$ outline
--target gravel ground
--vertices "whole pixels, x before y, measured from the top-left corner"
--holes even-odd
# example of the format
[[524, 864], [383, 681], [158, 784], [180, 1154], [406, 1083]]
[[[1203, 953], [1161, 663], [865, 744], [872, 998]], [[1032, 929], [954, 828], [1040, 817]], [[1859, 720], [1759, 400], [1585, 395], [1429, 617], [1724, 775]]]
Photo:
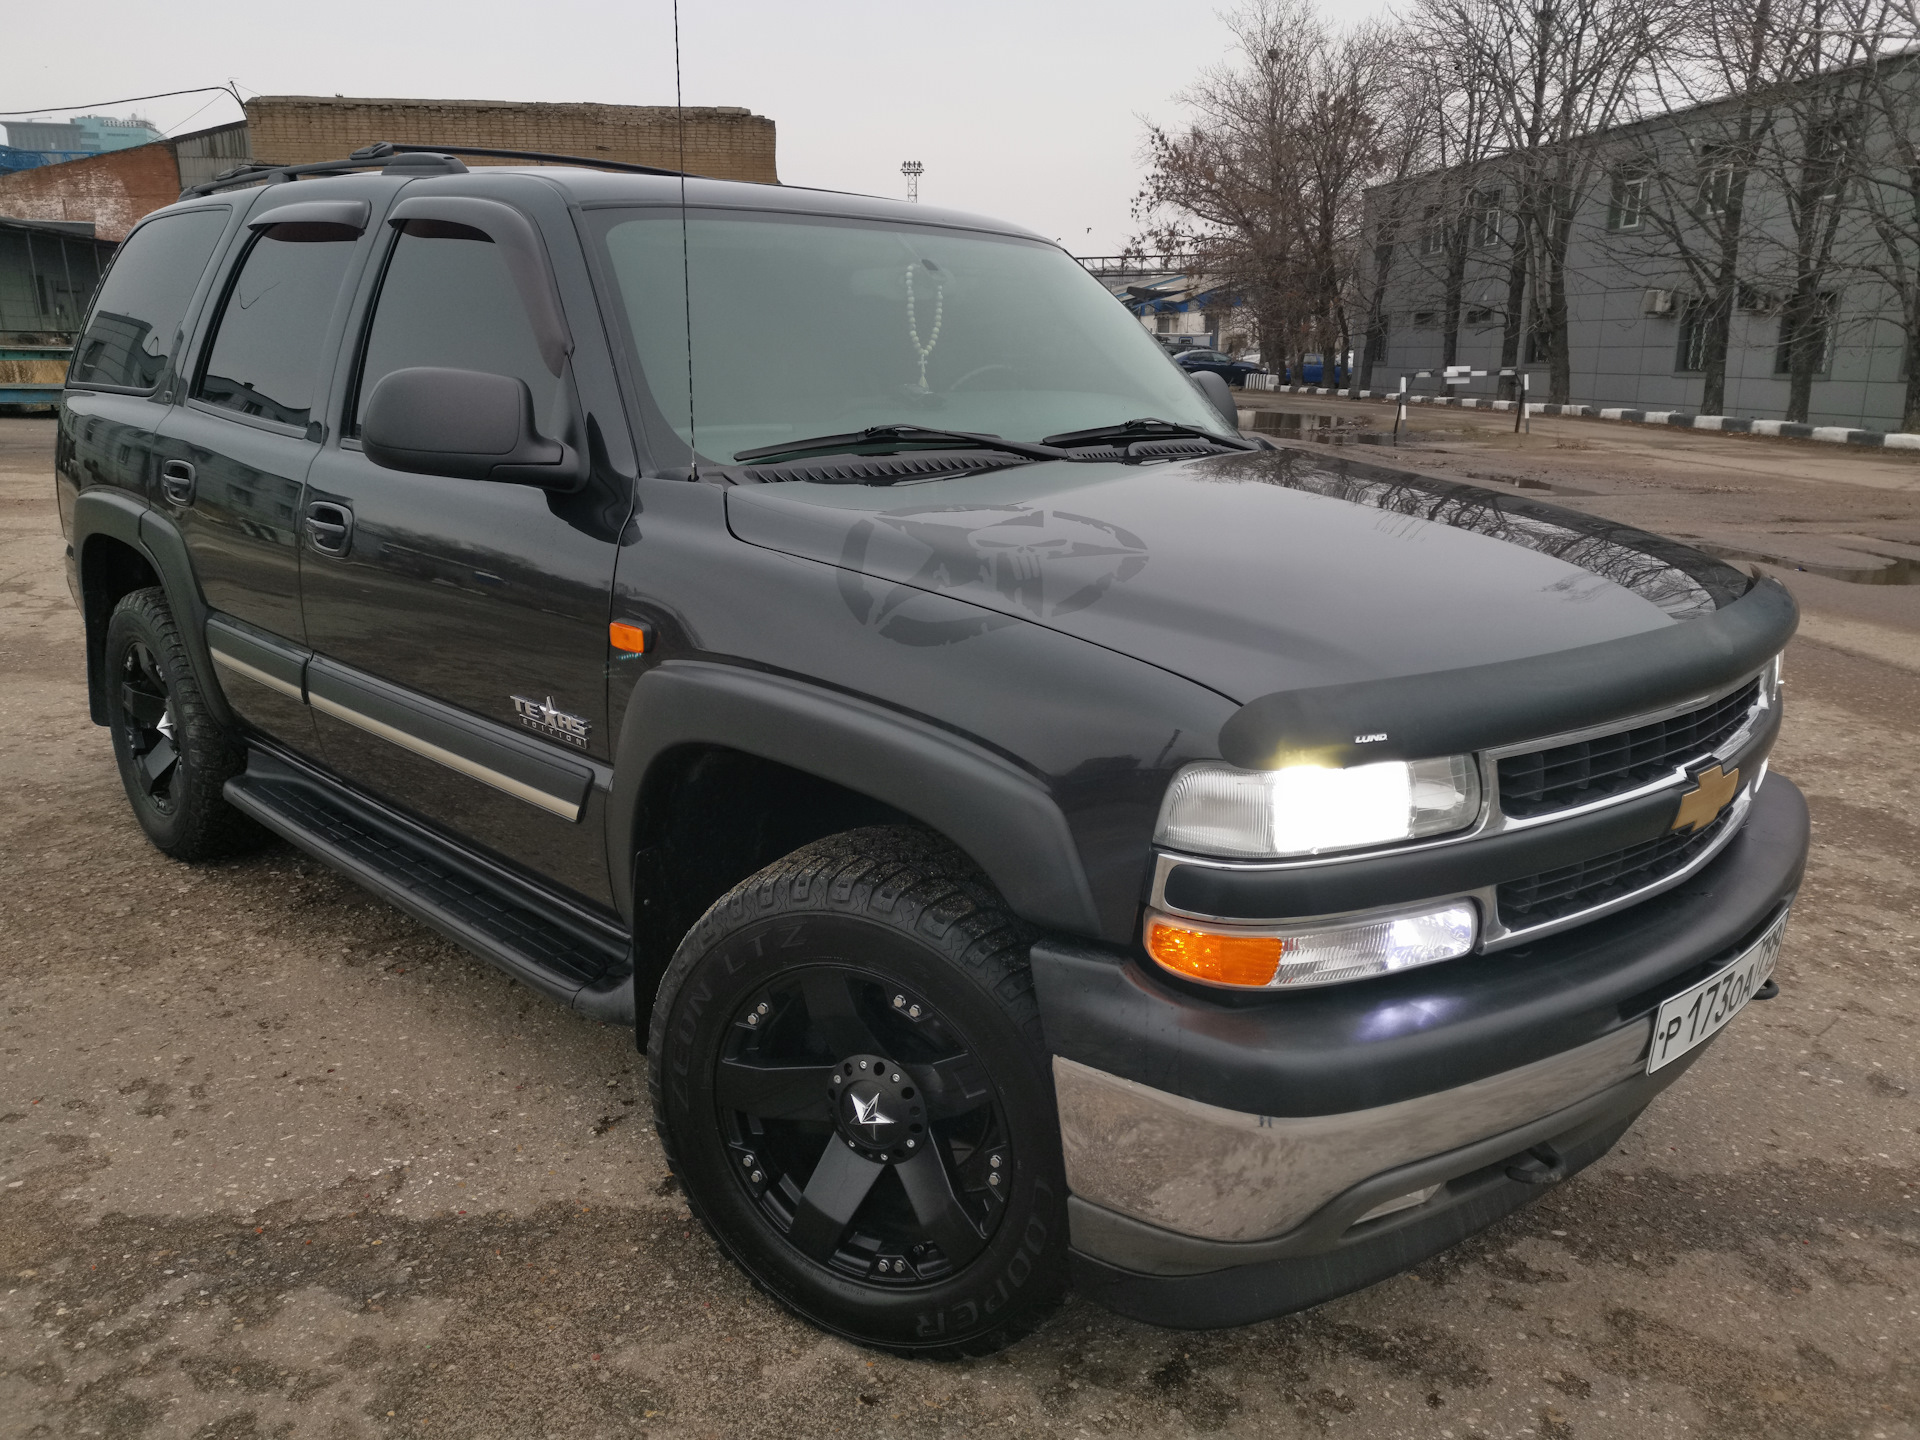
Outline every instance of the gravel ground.
[[[1603, 1162], [1487, 1233], [1410, 1273], [1307, 1314], [1238, 1330], [1184, 1335], [1127, 1322], [1076, 1299], [1035, 1337], [993, 1359], [952, 1365], [895, 1361], [819, 1335], [760, 1298], [689, 1221], [650, 1128], [633, 1036], [566, 1015], [288, 848], [204, 869], [174, 865], [145, 844], [122, 798], [105, 733], [87, 723], [79, 622], [64, 587], [46, 421], [0, 418], [0, 1003], [0, 1434], [7, 1436], [733, 1436], [1056, 1436], [1819, 1437], [1920, 1440], [1920, 986], [1913, 972], [1920, 838], [1904, 797], [1920, 794], [1920, 590], [1789, 575], [1810, 616], [1788, 659], [1789, 717], [1774, 763], [1810, 794], [1816, 850], [1780, 965], [1781, 998], [1751, 1008]], [[1920, 469], [1906, 459], [1730, 438], [1650, 436], [1570, 422], [1519, 447], [1494, 434], [1433, 435], [1403, 458], [1425, 470], [1574, 486], [1580, 504], [1675, 531], [1920, 544]]]

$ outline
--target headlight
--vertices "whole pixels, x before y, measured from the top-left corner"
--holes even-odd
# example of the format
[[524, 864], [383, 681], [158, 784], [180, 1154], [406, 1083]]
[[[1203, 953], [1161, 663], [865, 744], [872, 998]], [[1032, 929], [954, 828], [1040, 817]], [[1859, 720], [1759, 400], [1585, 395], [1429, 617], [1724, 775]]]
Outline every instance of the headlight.
[[1457, 958], [1473, 950], [1477, 928], [1477, 911], [1464, 899], [1396, 914], [1375, 915], [1337, 926], [1246, 929], [1218, 928], [1196, 921], [1149, 912], [1145, 927], [1145, 949], [1156, 962], [1175, 974], [1215, 985], [1266, 988], [1304, 988], [1357, 980]]
[[1245, 770], [1216, 761], [1185, 766], [1174, 778], [1163, 802], [1154, 839], [1168, 848], [1209, 855], [1256, 858], [1314, 854], [1445, 833], [1471, 824], [1480, 807], [1479, 778], [1471, 755], [1422, 760], [1381, 762], [1340, 769], [1301, 764], [1273, 770]]

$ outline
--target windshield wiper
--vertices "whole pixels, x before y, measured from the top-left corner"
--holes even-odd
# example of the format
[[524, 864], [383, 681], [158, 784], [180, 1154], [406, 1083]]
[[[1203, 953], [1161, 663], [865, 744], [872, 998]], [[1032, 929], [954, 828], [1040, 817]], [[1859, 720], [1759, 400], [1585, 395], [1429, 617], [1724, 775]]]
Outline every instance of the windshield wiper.
[[880, 447], [900, 441], [921, 448], [950, 448], [995, 450], [1034, 460], [1050, 460], [1068, 458], [1051, 446], [1012, 441], [990, 433], [959, 432], [907, 424], [873, 426], [858, 432], [823, 436], [737, 452], [733, 461], [744, 462], [836, 453], [890, 453]]
[[1127, 444], [1135, 441], [1190, 438], [1198, 439], [1233, 449], [1258, 449], [1258, 443], [1236, 436], [1231, 437], [1189, 425], [1148, 417], [1111, 425], [1048, 436], [1043, 439], [1043, 445], [1067, 448], [1096, 444]]

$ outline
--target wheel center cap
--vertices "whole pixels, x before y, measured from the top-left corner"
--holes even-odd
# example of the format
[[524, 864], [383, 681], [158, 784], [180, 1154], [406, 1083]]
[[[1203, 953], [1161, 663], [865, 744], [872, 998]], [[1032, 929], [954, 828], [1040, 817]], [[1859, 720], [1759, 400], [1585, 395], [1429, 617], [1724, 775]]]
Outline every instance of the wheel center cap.
[[890, 1151], [907, 1139], [921, 1108], [915, 1103], [911, 1078], [894, 1063], [882, 1057], [863, 1055], [843, 1060], [836, 1071], [835, 1116], [842, 1135], [860, 1149], [871, 1152]]

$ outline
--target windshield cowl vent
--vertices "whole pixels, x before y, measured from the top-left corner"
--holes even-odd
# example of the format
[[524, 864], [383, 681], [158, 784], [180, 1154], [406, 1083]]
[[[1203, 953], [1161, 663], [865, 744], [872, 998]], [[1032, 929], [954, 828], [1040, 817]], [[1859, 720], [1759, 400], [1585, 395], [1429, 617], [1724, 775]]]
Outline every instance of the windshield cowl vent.
[[741, 480], [759, 483], [804, 482], [831, 484], [884, 483], [948, 475], [1027, 462], [1024, 457], [995, 451], [972, 451], [960, 453], [933, 455], [866, 457], [828, 462], [797, 461], [745, 467], [736, 472]]

